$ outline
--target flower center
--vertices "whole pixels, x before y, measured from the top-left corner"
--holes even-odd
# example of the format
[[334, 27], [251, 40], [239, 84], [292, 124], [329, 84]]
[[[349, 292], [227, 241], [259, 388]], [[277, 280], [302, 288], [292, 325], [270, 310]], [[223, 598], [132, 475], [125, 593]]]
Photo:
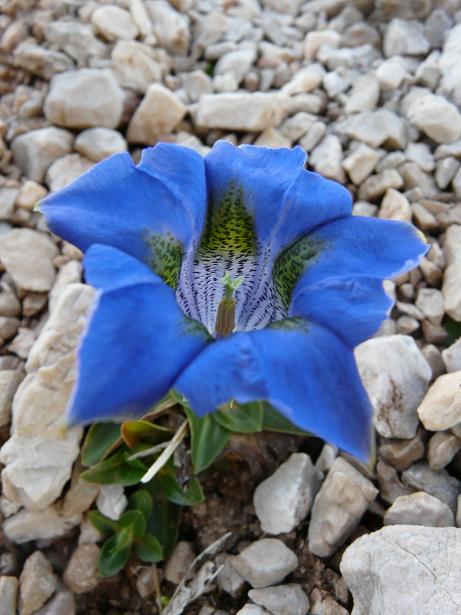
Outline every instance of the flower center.
[[234, 331], [235, 325], [235, 309], [236, 303], [234, 298], [234, 294], [244, 280], [244, 276], [241, 276], [233, 280], [227, 271], [221, 281], [224, 288], [224, 294], [219, 304], [217, 312], [215, 330], [216, 336], [218, 339], [229, 335]]

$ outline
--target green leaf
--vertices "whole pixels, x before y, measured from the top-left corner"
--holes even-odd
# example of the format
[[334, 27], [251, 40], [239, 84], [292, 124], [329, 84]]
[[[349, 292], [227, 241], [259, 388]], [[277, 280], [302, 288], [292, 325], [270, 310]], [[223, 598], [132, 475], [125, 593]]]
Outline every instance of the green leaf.
[[308, 436], [312, 434], [299, 428], [292, 423], [270, 405], [266, 402], [263, 402], [263, 407], [264, 411], [263, 418], [263, 430], [272, 431], [276, 432], [302, 436]]
[[452, 345], [455, 341], [461, 337], [461, 322], [456, 321], [449, 317], [445, 318], [443, 325], [448, 334], [447, 346]]
[[171, 436], [171, 431], [164, 427], [157, 425], [145, 420], [124, 421], [121, 426], [121, 434], [124, 441], [129, 448], [134, 448], [140, 440], [147, 441], [151, 444], [156, 444], [168, 440]]
[[135, 551], [138, 557], [144, 562], [155, 563], [161, 561], [164, 557], [164, 553], [163, 548], [158, 539], [152, 534], [146, 532], [141, 541], [137, 541], [135, 545]]
[[140, 511], [143, 515], [147, 524], [152, 513], [153, 506], [152, 501], [152, 497], [146, 489], [139, 489], [130, 496], [128, 500], [128, 504], [127, 509]]
[[120, 424], [110, 423], [94, 423], [89, 429], [83, 445], [81, 455], [82, 463], [86, 466], [92, 466], [100, 462], [120, 437]]
[[159, 481], [155, 479], [147, 485], [148, 491], [152, 494], [153, 510], [148, 526], [149, 532], [155, 535], [163, 546], [166, 558], [170, 554], [177, 542], [181, 512], [181, 507], [167, 499]]
[[109, 458], [104, 460], [97, 465], [83, 472], [81, 476], [87, 481], [92, 482], [106, 484], [120, 484], [126, 486], [130, 486], [139, 483], [146, 470], [145, 466], [139, 459], [127, 460], [131, 453], [122, 449]]
[[111, 534], [117, 531], [117, 523], [103, 515], [99, 511], [95, 510], [91, 510], [88, 514], [88, 518], [97, 530], [104, 534]]
[[124, 567], [128, 560], [130, 555], [132, 544], [132, 534], [130, 528], [124, 528], [116, 534], [105, 541], [101, 549], [99, 559], [99, 572], [101, 576], [105, 577], [114, 575]]
[[119, 528], [125, 529], [126, 528], [131, 530], [132, 536], [136, 539], [141, 539], [146, 531], [146, 521], [143, 515], [140, 511], [136, 510], [130, 510], [123, 513], [120, 517], [117, 523]]
[[190, 506], [202, 502], [204, 499], [204, 494], [199, 482], [195, 477], [188, 482], [186, 489], [182, 489], [174, 474], [174, 471], [163, 471], [159, 473], [158, 479], [160, 482], [166, 496], [170, 501], [183, 506]]
[[220, 425], [212, 419], [210, 415], [206, 415], [202, 418], [197, 417], [187, 406], [185, 410], [189, 421], [191, 437], [191, 455], [194, 471], [198, 473], [209, 467], [222, 451], [230, 438], [231, 432]]
[[219, 424], [223, 428], [236, 433], [252, 433], [261, 431], [263, 424], [263, 406], [260, 401], [244, 404], [228, 404], [225, 409], [222, 409], [211, 414], [212, 419]]

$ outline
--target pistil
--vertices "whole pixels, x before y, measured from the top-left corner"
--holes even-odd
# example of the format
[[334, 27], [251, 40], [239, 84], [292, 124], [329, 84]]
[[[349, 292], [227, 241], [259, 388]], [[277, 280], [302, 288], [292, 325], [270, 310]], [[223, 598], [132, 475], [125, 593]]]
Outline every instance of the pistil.
[[224, 287], [224, 293], [217, 310], [215, 333], [217, 339], [230, 335], [231, 335], [235, 327], [235, 320], [236, 304], [234, 294], [244, 280], [243, 276], [233, 279], [227, 271], [221, 280]]

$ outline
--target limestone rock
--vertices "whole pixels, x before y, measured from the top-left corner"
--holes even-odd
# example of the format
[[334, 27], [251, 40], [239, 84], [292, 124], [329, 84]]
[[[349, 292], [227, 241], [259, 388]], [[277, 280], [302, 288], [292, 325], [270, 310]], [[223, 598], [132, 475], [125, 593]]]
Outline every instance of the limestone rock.
[[232, 130], [253, 131], [261, 131], [280, 123], [284, 112], [285, 96], [281, 94], [255, 92], [257, 93], [236, 92], [232, 93], [208, 94], [202, 96], [199, 102], [196, 118], [197, 125], [206, 128], [219, 128]]
[[100, 581], [98, 570], [98, 562], [100, 550], [96, 544], [92, 543], [87, 543], [79, 545], [73, 553], [68, 563], [64, 573], [63, 578], [66, 584], [74, 593], [78, 594], [91, 591], [97, 587]]
[[20, 585], [19, 596], [19, 611], [20, 615], [30, 615], [38, 610], [48, 599], [54, 592], [57, 586], [57, 579], [52, 570], [51, 565], [41, 551], [36, 551], [28, 557], [24, 565], [19, 581]]
[[307, 615], [309, 607], [309, 601], [301, 586], [296, 584], [286, 584], [277, 586], [250, 590], [248, 595], [255, 603], [265, 608], [273, 615]]
[[418, 348], [413, 338], [407, 336], [398, 335], [374, 338], [358, 346], [356, 350], [356, 358], [359, 372], [372, 402], [375, 411], [374, 424], [378, 432], [386, 438], [410, 438], [415, 435], [418, 423], [417, 409], [425, 394], [432, 374], [430, 366]]
[[342, 150], [341, 143], [338, 137], [334, 135], [326, 135], [320, 143], [315, 148], [310, 157], [310, 162], [317, 172], [329, 178], [334, 179], [339, 182], [345, 182], [345, 176], [342, 164]]
[[412, 215], [410, 204], [405, 195], [393, 188], [389, 188], [386, 192], [380, 206], [378, 217], [388, 219], [405, 221], [410, 223]]
[[175, 10], [167, 0], [146, 0], [145, 5], [151, 19], [154, 33], [160, 46], [173, 54], [177, 55], [186, 53], [189, 45], [189, 20], [187, 16]]
[[115, 78], [121, 86], [144, 94], [152, 83], [160, 82], [169, 69], [171, 61], [163, 49], [152, 49], [149, 45], [134, 41], [119, 41], [112, 50], [111, 60]]
[[80, 62], [85, 63], [91, 58], [99, 58], [104, 56], [106, 51], [105, 45], [95, 37], [92, 29], [89, 25], [73, 21], [66, 21], [51, 21], [46, 24], [44, 31], [45, 39], [53, 45], [64, 51], [75, 60]]
[[396, 18], [390, 22], [385, 33], [383, 44], [384, 55], [387, 57], [395, 55], [408, 55], [413, 56], [424, 55], [428, 53], [429, 49], [429, 43], [425, 35], [423, 25], [416, 21], [409, 21]]
[[440, 470], [448, 465], [461, 448], [461, 440], [454, 433], [448, 432], [437, 432], [430, 437], [428, 448], [428, 459], [429, 465], [432, 470]]
[[416, 98], [409, 107], [407, 113], [409, 121], [437, 143], [451, 143], [457, 140], [461, 135], [461, 115], [455, 105], [454, 105], [441, 96], [430, 94]]
[[94, 292], [92, 288], [79, 284], [70, 284], [61, 295], [48, 321], [33, 346], [26, 365], [27, 375], [15, 396], [12, 409], [13, 419], [12, 437], [2, 446], [1, 461], [6, 467], [2, 475], [4, 492], [10, 499], [23, 505], [43, 509], [55, 501], [70, 476], [73, 462], [78, 454], [82, 430], [79, 426], [68, 429], [63, 435], [64, 415], [75, 378], [75, 350], [86, 322], [88, 313], [93, 301]]
[[37, 292], [49, 291], [55, 279], [55, 268], [53, 262], [58, 253], [56, 246], [47, 235], [28, 229], [23, 228], [13, 230], [0, 238], [0, 259], [4, 267], [12, 277], [17, 286], [24, 289]]
[[164, 570], [165, 578], [170, 582], [178, 584], [182, 581], [196, 556], [192, 543], [185, 541], [179, 541], [176, 545], [172, 553], [165, 564]]
[[51, 192], [59, 190], [65, 187], [91, 168], [94, 164], [92, 161], [78, 154], [74, 153], [62, 157], [53, 162], [49, 168], [46, 175], [46, 182]]
[[356, 185], [360, 185], [371, 173], [382, 156], [382, 151], [371, 147], [361, 142], [358, 146], [353, 149], [343, 161], [343, 166], [351, 179]]
[[363, 536], [354, 542], [344, 553], [340, 567], [347, 585], [352, 593], [354, 601], [353, 615], [401, 615], [417, 615], [439, 613], [446, 615], [458, 615], [461, 602], [461, 578], [458, 562], [461, 557], [461, 531], [456, 528], [431, 528], [412, 526], [389, 526], [371, 534]]
[[92, 13], [91, 21], [97, 32], [103, 36], [107, 40], [112, 42], [120, 39], [127, 40], [131, 40], [137, 37], [139, 30], [133, 21], [129, 12], [115, 5], [106, 5], [98, 8]]
[[442, 356], [447, 372], [461, 371], [461, 339], [455, 342], [449, 347], [442, 351]]
[[10, 576], [0, 576], [0, 615], [16, 615], [17, 598], [18, 590], [18, 581], [16, 577]]
[[54, 507], [49, 507], [42, 510], [30, 510], [24, 509], [6, 519], [3, 525], [4, 532], [10, 541], [19, 544], [25, 543], [37, 540], [52, 540], [63, 536], [80, 523], [82, 515], [78, 515], [66, 518], [60, 515]]
[[447, 504], [436, 498], [424, 492], [417, 492], [412, 494], [398, 497], [384, 515], [384, 525], [412, 525], [434, 527], [449, 527], [455, 525], [454, 514]]
[[62, 156], [70, 152], [72, 148], [73, 138], [72, 134], [65, 130], [53, 127], [47, 127], [21, 134], [12, 141], [12, 150], [15, 162], [26, 176], [31, 180], [38, 182], [42, 182], [46, 172], [51, 163]]
[[151, 145], [157, 141], [160, 135], [165, 135], [171, 133], [176, 126], [182, 119], [186, 113], [186, 108], [183, 104], [175, 95], [175, 94], [160, 84], [153, 84], [148, 89], [145, 96], [132, 118], [128, 129], [127, 138], [130, 143], [142, 143]]
[[59, 589], [54, 595], [40, 610], [35, 612], [34, 615], [76, 615], [76, 608], [75, 599], [73, 593], [65, 589]]
[[48, 80], [58, 73], [69, 70], [73, 68], [73, 62], [67, 55], [60, 52], [47, 49], [41, 46], [32, 44], [24, 40], [14, 51], [14, 56], [15, 64], [21, 68], [33, 74]]
[[69, 71], [56, 76], [51, 82], [49, 93], [45, 101], [44, 111], [47, 119], [51, 122], [59, 126], [79, 129], [93, 127], [101, 127], [116, 128], [119, 124], [122, 116], [124, 100], [124, 95], [110, 70], [106, 69], [85, 68], [77, 71]]
[[93, 161], [98, 162], [114, 154], [127, 150], [127, 143], [121, 134], [117, 131], [106, 128], [92, 128], [84, 131], [75, 139], [75, 149], [84, 156]]
[[311, 507], [315, 496], [320, 486], [322, 475], [313, 465], [309, 456], [304, 453], [293, 453], [290, 458], [279, 467], [274, 474], [259, 484], [254, 493], [254, 503], [256, 514], [261, 524], [262, 530], [270, 534], [278, 534], [292, 531], [299, 523], [305, 519]]
[[319, 557], [329, 557], [340, 547], [356, 528], [363, 514], [379, 492], [373, 484], [342, 458], [336, 458], [326, 478], [315, 499], [311, 514], [311, 519], [308, 532], [309, 550]]
[[453, 224], [447, 229], [444, 247], [444, 250], [447, 261], [447, 266], [444, 273], [442, 292], [444, 297], [445, 307], [445, 312], [455, 320], [461, 321], [461, 225]]
[[114, 521], [117, 521], [126, 508], [127, 504], [127, 499], [124, 493], [124, 487], [119, 484], [106, 484], [101, 487], [96, 502], [97, 507], [100, 513]]
[[442, 72], [442, 76], [439, 87], [439, 92], [444, 95], [448, 96], [457, 106], [461, 105], [461, 65], [459, 61], [461, 50], [461, 24], [458, 24], [448, 33], [439, 62], [439, 67]]
[[296, 555], [280, 540], [271, 538], [264, 538], [252, 543], [232, 560], [232, 564], [243, 578], [255, 588], [260, 588], [279, 583], [291, 572], [297, 567], [298, 563]]
[[461, 422], [461, 370], [440, 376], [430, 388], [419, 407], [418, 412], [419, 417], [425, 428], [431, 431], [442, 431], [453, 427]]
[[456, 507], [457, 497], [461, 487], [461, 483], [458, 479], [451, 475], [444, 469], [436, 471], [432, 470], [427, 463], [420, 461], [411, 466], [402, 473], [402, 482], [411, 489], [418, 491], [424, 491], [444, 502], [454, 511]]

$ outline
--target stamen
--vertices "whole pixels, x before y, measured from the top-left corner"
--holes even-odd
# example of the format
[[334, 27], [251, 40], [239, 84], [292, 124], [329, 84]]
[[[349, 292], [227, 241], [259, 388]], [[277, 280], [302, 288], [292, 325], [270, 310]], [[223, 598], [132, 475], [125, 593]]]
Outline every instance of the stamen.
[[232, 334], [235, 327], [235, 317], [236, 303], [234, 298], [234, 294], [244, 280], [244, 276], [232, 279], [229, 272], [226, 272], [221, 281], [224, 287], [224, 295], [219, 304], [217, 312], [215, 330], [216, 338], [221, 338]]

